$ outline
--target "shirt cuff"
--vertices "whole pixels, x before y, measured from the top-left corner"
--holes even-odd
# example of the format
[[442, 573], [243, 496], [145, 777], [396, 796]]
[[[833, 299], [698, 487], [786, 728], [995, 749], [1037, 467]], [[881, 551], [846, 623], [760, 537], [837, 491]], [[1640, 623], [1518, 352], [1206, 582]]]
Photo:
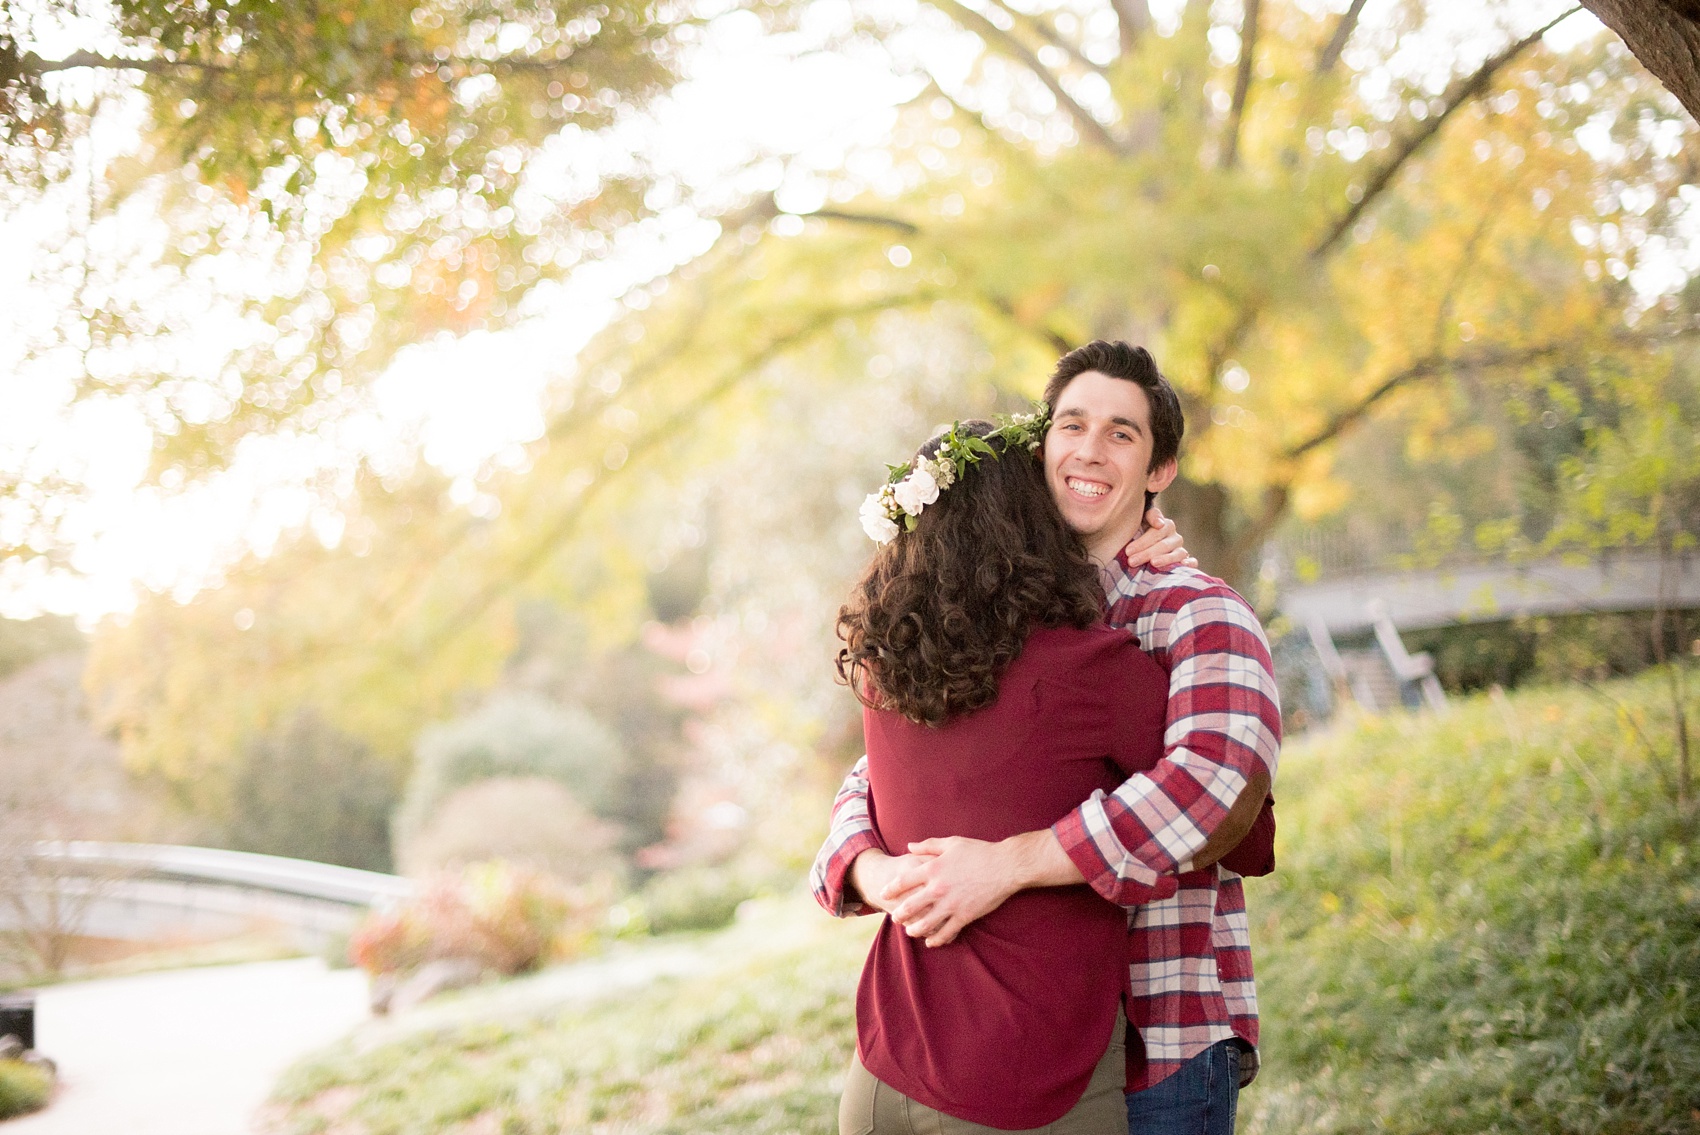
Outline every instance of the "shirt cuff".
[[1178, 888], [1178, 881], [1174, 874], [1161, 874], [1127, 852], [1116, 835], [1103, 806], [1105, 795], [1100, 789], [1086, 802], [1053, 825], [1051, 830], [1088, 885], [1108, 901], [1124, 907], [1133, 907], [1174, 896]]
[[863, 851], [882, 848], [881, 842], [873, 831], [865, 829], [853, 834], [835, 850], [826, 868], [825, 888], [835, 905], [831, 912], [837, 917], [879, 913], [876, 909], [857, 901], [847, 901], [850, 868], [855, 860]]

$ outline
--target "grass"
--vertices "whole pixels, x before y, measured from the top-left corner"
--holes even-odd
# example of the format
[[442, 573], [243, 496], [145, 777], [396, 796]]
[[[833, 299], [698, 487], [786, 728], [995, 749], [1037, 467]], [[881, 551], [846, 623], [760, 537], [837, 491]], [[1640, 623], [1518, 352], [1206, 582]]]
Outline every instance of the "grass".
[[561, 1132], [617, 1132], [628, 1135], [725, 1131], [758, 1134], [835, 1132], [837, 1099], [853, 1043], [853, 994], [871, 923], [837, 924], [800, 901], [769, 907], [788, 938], [804, 922], [801, 940], [773, 951], [760, 948], [760, 927], [739, 926], [704, 942], [705, 951], [739, 958], [702, 977], [666, 979], [640, 991], [514, 1023], [479, 1023], [385, 1043], [364, 1051], [359, 1037], [305, 1061], [287, 1074], [276, 1091], [267, 1129], [292, 1135], [408, 1135], [425, 1132], [533, 1135]]
[[52, 1079], [46, 1072], [20, 1061], [0, 1059], [0, 1120], [37, 1110], [46, 1104], [52, 1092]]
[[[1248, 1135], [1383, 1131], [1427, 1135], [1533, 1132], [1560, 1135], [1687, 1135], [1700, 1130], [1700, 906], [1694, 825], [1671, 805], [1666, 755], [1650, 756], [1639, 739], [1670, 736], [1655, 683], [1637, 680], [1608, 688], [1620, 706], [1571, 686], [1459, 700], [1448, 717], [1374, 716], [1288, 747], [1279, 779], [1279, 872], [1248, 885], [1263, 1015], [1264, 1074], [1242, 1097], [1240, 1131]], [[358, 1038], [298, 1065], [279, 1086], [270, 1130], [289, 1135], [493, 1135], [834, 1132], [837, 1095], [852, 1042], [853, 991], [870, 923], [835, 924], [799, 903], [772, 914], [803, 939], [785, 947], [757, 948], [783, 935], [740, 926], [700, 941], [730, 961], [708, 977], [678, 980], [522, 1022], [476, 1023], [363, 1047]]]
[[1280, 870], [1249, 888], [1263, 1019], [1264, 1078], [1243, 1097], [1241, 1130], [1251, 1133], [1381, 1131], [1396, 1133], [1564, 1132], [1568, 1135], [1675, 1135], [1700, 1131], [1700, 910], [1694, 821], [1672, 803], [1669, 709], [1656, 680], [1614, 684], [1602, 697], [1571, 685], [1463, 700], [1443, 720], [1403, 715], [1369, 719], [1288, 752], [1279, 776]]

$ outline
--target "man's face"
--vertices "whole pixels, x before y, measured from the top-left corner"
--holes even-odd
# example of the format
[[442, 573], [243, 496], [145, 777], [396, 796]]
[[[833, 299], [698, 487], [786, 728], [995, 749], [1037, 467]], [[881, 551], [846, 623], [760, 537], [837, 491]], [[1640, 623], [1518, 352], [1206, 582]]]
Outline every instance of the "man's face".
[[1177, 469], [1172, 461], [1151, 472], [1152, 445], [1149, 398], [1137, 384], [1089, 370], [1071, 380], [1058, 397], [1044, 446], [1046, 479], [1067, 523], [1082, 537], [1092, 557], [1106, 564], [1141, 528], [1146, 490], [1159, 491], [1173, 481]]

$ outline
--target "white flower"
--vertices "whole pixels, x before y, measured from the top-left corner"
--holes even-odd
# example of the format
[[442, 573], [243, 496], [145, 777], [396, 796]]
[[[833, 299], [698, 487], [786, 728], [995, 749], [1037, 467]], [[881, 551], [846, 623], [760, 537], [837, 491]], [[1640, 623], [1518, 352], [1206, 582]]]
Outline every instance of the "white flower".
[[896, 486], [894, 493], [895, 501], [904, 512], [912, 516], [918, 516], [925, 506], [936, 501], [939, 495], [939, 486], [933, 475], [923, 469], [917, 469]]
[[947, 460], [927, 459], [919, 466], [932, 476], [940, 490], [948, 489], [955, 481], [955, 469], [953, 464]]
[[882, 498], [884, 490], [867, 495], [859, 511], [861, 523], [867, 535], [877, 543], [883, 545], [895, 538], [899, 532], [898, 526], [888, 514], [886, 505]]

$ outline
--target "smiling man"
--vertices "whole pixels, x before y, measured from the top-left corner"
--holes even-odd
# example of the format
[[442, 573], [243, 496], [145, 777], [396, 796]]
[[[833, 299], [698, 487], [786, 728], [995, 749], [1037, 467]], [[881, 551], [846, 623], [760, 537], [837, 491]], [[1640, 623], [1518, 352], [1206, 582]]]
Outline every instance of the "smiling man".
[[1054, 416], [1044, 444], [1046, 478], [1061, 510], [1102, 570], [1110, 623], [1128, 628], [1171, 676], [1162, 762], [1108, 794], [1097, 793], [1049, 829], [990, 843], [955, 837], [925, 841], [894, 857], [881, 846], [872, 821], [863, 764], [853, 769], [835, 801], [832, 829], [811, 876], [817, 900], [835, 915], [880, 908], [930, 945], [942, 946], [1020, 889], [1085, 882], [1111, 901], [1129, 906], [1152, 893], [1174, 892], [1129, 912], [1130, 1022], [1144, 1046], [1129, 1041], [1128, 1113], [1135, 1135], [1231, 1135], [1239, 1088], [1256, 1074], [1258, 1024], [1241, 873], [1266, 873], [1273, 864], [1217, 864], [1255, 825], [1270, 845], [1273, 823], [1268, 797], [1280, 744], [1280, 715], [1267, 641], [1249, 605], [1221, 581], [1184, 566], [1162, 570], [1130, 565], [1127, 551], [1154, 496], [1174, 480], [1184, 422], [1177, 396], [1145, 349], [1097, 340], [1061, 358], [1044, 394]]

